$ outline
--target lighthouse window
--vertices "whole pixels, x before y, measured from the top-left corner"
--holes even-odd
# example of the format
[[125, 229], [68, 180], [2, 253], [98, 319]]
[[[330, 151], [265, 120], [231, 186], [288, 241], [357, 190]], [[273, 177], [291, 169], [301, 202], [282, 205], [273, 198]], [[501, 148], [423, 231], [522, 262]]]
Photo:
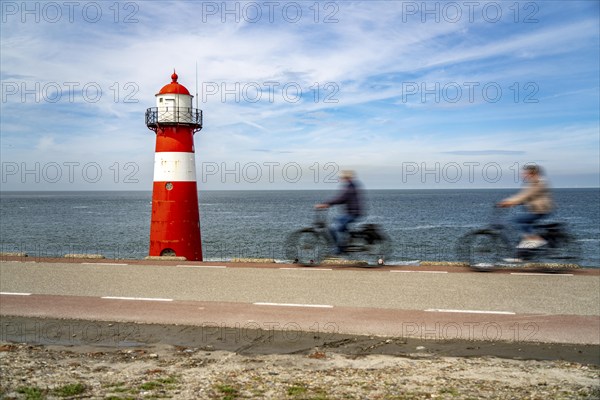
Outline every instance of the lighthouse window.
[[165, 186], [166, 190], [170, 191], [171, 190], [173, 189], [173, 184], [171, 182], [167, 182]]
[[163, 98], [160, 98], [159, 101], [161, 104], [163, 102]]

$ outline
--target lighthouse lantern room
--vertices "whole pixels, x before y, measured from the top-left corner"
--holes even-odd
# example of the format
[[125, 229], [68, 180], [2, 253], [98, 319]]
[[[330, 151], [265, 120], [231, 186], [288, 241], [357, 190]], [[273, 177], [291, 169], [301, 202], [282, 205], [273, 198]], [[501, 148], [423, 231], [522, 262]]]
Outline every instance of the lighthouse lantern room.
[[156, 106], [146, 110], [146, 126], [156, 133], [156, 140], [149, 256], [181, 256], [189, 260], [202, 261], [202, 253], [195, 162], [194, 133], [202, 129], [202, 111], [191, 106], [193, 97], [185, 87], [177, 82], [179, 76], [174, 72], [171, 77], [172, 82], [164, 86], [156, 96]]

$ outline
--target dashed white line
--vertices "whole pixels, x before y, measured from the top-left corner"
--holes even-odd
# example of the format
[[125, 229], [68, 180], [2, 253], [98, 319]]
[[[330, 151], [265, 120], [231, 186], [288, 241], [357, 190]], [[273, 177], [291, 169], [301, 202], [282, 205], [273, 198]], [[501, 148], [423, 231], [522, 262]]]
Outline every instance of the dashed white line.
[[33, 294], [29, 293], [24, 293], [6, 292], [0, 292], [0, 295], [15, 296], [30, 296]]
[[38, 263], [35, 261], [31, 261], [13, 260], [0, 260], [0, 263]]
[[330, 271], [333, 269], [329, 268], [314, 268], [308, 267], [304, 268], [300, 267], [293, 268], [295, 267], [281, 267], [280, 270], [304, 270], [309, 271], [307, 270], [314, 271]]
[[447, 309], [427, 309], [423, 311], [430, 312], [453, 313], [460, 313], [483, 314], [490, 314], [509, 315], [513, 315], [517, 314], [515, 312], [505, 311], [495, 311], [473, 310], [469, 310]]
[[125, 297], [109, 296], [100, 297], [102, 298], [102, 299], [115, 300], [123, 300], [144, 301], [149, 301], [168, 302], [172, 302], [173, 300], [174, 299], [154, 298], [150, 298], [130, 297]]
[[105, 263], [97, 262], [99, 263], [87, 262], [83, 262], [82, 265], [99, 265], [118, 266], [126, 266], [130, 264], [124, 263]]
[[389, 272], [398, 273], [421, 273], [440, 274], [446, 274], [449, 272], [447, 271], [424, 271], [406, 270], [393, 270]]
[[292, 307], [298, 307], [317, 308], [333, 308], [333, 306], [331, 305], [306, 304], [302, 304], [282, 303], [275, 303], [261, 302], [257, 302], [252, 304], [262, 306], [271, 306]]
[[177, 267], [182, 268], [198, 268], [217, 269], [225, 269], [228, 267], [224, 266], [220, 266], [202, 265], [177, 265]]
[[575, 276], [572, 274], [564, 274], [544, 273], [520, 273], [514, 272], [509, 274], [513, 275], [532, 276]]

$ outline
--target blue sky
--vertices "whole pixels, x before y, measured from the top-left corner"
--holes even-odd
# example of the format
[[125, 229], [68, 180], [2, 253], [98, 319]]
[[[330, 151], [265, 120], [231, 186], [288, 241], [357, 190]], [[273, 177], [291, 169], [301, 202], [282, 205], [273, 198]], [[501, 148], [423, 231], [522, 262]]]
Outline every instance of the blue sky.
[[180, 82], [194, 94], [198, 85], [198, 103], [204, 114], [204, 129], [196, 135], [196, 166], [200, 189], [335, 189], [338, 169], [354, 169], [367, 188], [499, 188], [519, 186], [518, 171], [523, 164], [536, 163], [544, 166], [554, 187], [600, 187], [599, 1], [448, 2], [390, 1], [164, 2], [160, 1], [114, 2], [13, 2], [2, 2], [1, 46], [2, 117], [1, 132], [2, 190], [151, 190], [155, 135], [144, 126], [144, 110], [154, 106], [154, 97], [176, 67]]

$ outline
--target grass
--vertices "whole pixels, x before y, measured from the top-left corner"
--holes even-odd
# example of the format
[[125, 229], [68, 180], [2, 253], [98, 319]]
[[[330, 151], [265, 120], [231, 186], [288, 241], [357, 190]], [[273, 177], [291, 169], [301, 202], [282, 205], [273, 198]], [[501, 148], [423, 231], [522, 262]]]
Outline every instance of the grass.
[[26, 400], [39, 400], [43, 399], [43, 393], [42, 389], [35, 387], [22, 387], [17, 389], [17, 392], [24, 395]]
[[153, 381], [146, 382], [140, 385], [139, 389], [147, 391], [158, 389], [173, 389], [175, 384], [178, 382], [176, 377], [172, 376], [168, 376], [170, 377], [160, 378]]
[[329, 400], [326, 389], [320, 388], [318, 387], [314, 388], [310, 388], [305, 384], [301, 382], [298, 382], [287, 388], [287, 395], [291, 397], [306, 400]]
[[226, 384], [222, 384], [224, 385], [217, 385], [215, 389], [225, 396], [221, 399], [223, 400], [233, 400], [237, 398], [239, 393], [238, 389]]
[[451, 387], [449, 388], [444, 388], [439, 391], [440, 394], [449, 394], [454, 397], [454, 396], [458, 396], [459, 394], [458, 390], [455, 388]]
[[170, 377], [158, 379], [157, 381], [164, 385], [173, 385], [177, 383], [178, 382], [176, 377], [172, 376], [168, 376]]
[[[111, 395], [105, 399], [118, 400], [132, 400], [139, 397], [140, 391], [146, 391], [148, 392], [156, 390], [168, 391], [171, 390], [176, 389], [176, 385], [179, 381], [177, 375], [171, 375], [164, 377], [162, 377], [133, 386], [129, 386], [128, 383], [121, 381], [102, 385]], [[146, 393], [148, 399], [171, 397], [169, 393], [162, 392], [157, 394]]]
[[383, 398], [386, 400], [418, 400], [422, 399], [431, 398], [431, 394], [422, 392], [415, 392], [409, 391], [411, 392], [406, 392], [401, 394], [389, 395]]
[[[61, 397], [67, 397], [76, 396], [81, 394], [85, 392], [86, 388], [84, 384], [78, 383], [74, 383], [63, 386], [56, 389], [52, 390], [52, 394]], [[26, 400], [42, 400], [45, 396], [45, 391], [37, 387], [22, 387], [17, 389], [17, 392], [24, 395]]]
[[53, 393], [61, 397], [67, 397], [79, 395], [86, 391], [86, 386], [80, 383], [76, 383], [74, 384], [69, 384], [61, 387], [57, 389], [53, 390]]
[[287, 389], [287, 395], [290, 396], [295, 396], [293, 397], [304, 395], [307, 391], [307, 387], [301, 384], [295, 384]]
[[115, 382], [117, 383], [112, 383], [102, 386], [110, 390], [110, 392], [121, 393], [123, 393], [131, 391], [132, 389], [125, 386], [128, 385], [124, 382]]
[[144, 384], [140, 385], [140, 389], [148, 391], [150, 390], [154, 390], [163, 386], [159, 382], [151, 381], [149, 382], [143, 383]]

